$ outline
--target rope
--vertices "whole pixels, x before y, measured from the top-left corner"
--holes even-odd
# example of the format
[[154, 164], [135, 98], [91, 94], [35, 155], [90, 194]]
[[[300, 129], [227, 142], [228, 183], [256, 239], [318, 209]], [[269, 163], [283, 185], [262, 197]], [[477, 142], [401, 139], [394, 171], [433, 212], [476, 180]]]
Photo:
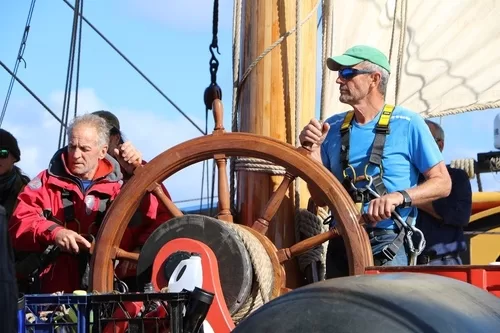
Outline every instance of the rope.
[[[238, 105], [240, 93], [241, 93], [241, 89], [246, 81], [251, 72], [262, 59], [276, 47], [284, 41], [285, 39], [296, 31], [298, 26], [295, 26], [294, 28], [288, 31], [284, 34], [277, 40], [262, 52], [262, 54], [257, 57], [249, 66], [244, 73], [240, 82], [238, 86], [237, 101], [236, 105]], [[308, 14], [300, 23], [299, 26], [301, 26], [308, 22], [308, 21], [317, 10], [321, 1], [319, 0], [318, 1], [315, 6]]]
[[26, 69], [26, 62], [23, 57], [30, 29], [30, 25], [33, 13], [36, 0], [32, 0], [31, 3], [26, 22], [22, 39], [19, 48], [13, 72], [15, 74], [11, 76], [11, 80], [7, 91], [4, 103], [0, 117], [0, 126], [2, 125], [7, 109], [8, 103], [9, 103], [13, 87], [15, 80], [15, 76], [17, 73], [21, 61], [23, 61]]
[[[112, 43], [108, 39], [89, 21], [82, 15], [80, 14], [84, 22], [93, 30], [117, 53], [140, 75], [167, 101], [186, 119], [202, 134], [204, 134], [203, 130], [176, 104], [156, 85], [132, 62]], [[74, 10], [74, 7], [67, 0], [63, 0], [67, 6]]]
[[[297, 27], [295, 35], [295, 78], [294, 76], [295, 84], [295, 113], [294, 117], [295, 135], [294, 142], [296, 147], [298, 146], [300, 133], [299, 129], [300, 125], [300, 115], [302, 98], [301, 97], [301, 82], [302, 78], [301, 73], [302, 66], [301, 51], [301, 27], [300, 23], [301, 15], [301, 0], [296, 0], [296, 27]], [[296, 177], [294, 181], [294, 187], [295, 219], [295, 239], [297, 243], [300, 239], [300, 226], [297, 220], [297, 215], [300, 214], [300, 178]], [[312, 253], [314, 251], [308, 251], [308, 253]], [[307, 253], [303, 255], [306, 257]]]
[[[238, 122], [239, 118], [239, 110], [237, 104], [238, 87], [240, 79], [240, 55], [241, 33], [241, 13], [242, 5], [241, 0], [234, 0], [233, 9], [233, 61], [233, 87], [232, 110], [232, 132], [236, 132], [239, 131], [239, 126]], [[236, 184], [235, 169], [235, 162], [234, 158], [230, 158], [230, 205], [231, 211], [235, 211]]]
[[[398, 51], [397, 62], [396, 80], [395, 89], [395, 104], [397, 104], [399, 100], [400, 78], [402, 70], [402, 66], [404, 53], [404, 45], [406, 33], [407, 25], [407, 0], [402, 0], [401, 9], [401, 27], [400, 31]], [[393, 18], [396, 20], [396, 17]]]
[[0, 66], [4, 68], [27, 92], [48, 112], [61, 124], [65, 126], [62, 121], [45, 103], [20, 79], [0, 60]]
[[272, 294], [274, 270], [270, 259], [264, 247], [258, 239], [249, 232], [239, 225], [231, 223], [224, 224], [233, 230], [234, 230], [243, 243], [249, 254], [254, 271], [254, 276], [251, 294], [249, 297], [237, 312], [231, 316], [236, 325], [237, 324], [251, 313], [264, 304], [269, 302]]
[[330, 107], [327, 104], [327, 97], [331, 91], [332, 79], [332, 72], [325, 65], [327, 58], [333, 53], [333, 4], [331, 0], [323, 0], [322, 11], [323, 20], [322, 29], [322, 80], [320, 114], [320, 120], [324, 121], [326, 117], [327, 111]]
[[[301, 26], [308, 22], [309, 20], [317, 10], [321, 1], [322, 0], [318, 0], [315, 6], [302, 21], [293, 28], [285, 33], [261, 53], [248, 67], [240, 79], [240, 64], [239, 60], [241, 33], [241, 28], [240, 24], [241, 20], [241, 14], [242, 2], [239, 0], [235, 0], [233, 8], [234, 15], [233, 26], [233, 84], [233, 94], [232, 125], [233, 131], [238, 129], [239, 102], [242, 88], [251, 72], [263, 58], [284, 41], [289, 36], [295, 32]], [[234, 206], [236, 190], [235, 172], [237, 171], [236, 166], [237, 161], [231, 158], [230, 165], [230, 200], [232, 205]], [[267, 172], [273, 174], [281, 175], [285, 172], [275, 173], [274, 171], [268, 172], [269, 171], [280, 167], [275, 165], [275, 168], [263, 167], [260, 165], [255, 169], [245, 169], [245, 171]]]
[[[305, 209], [300, 209], [295, 216], [295, 224], [298, 232], [308, 238], [322, 233], [328, 231], [328, 226], [323, 224], [324, 219], [323, 216], [328, 214], [323, 214], [324, 210], [322, 210], [321, 217], [317, 216]], [[327, 241], [323, 245], [312, 249], [297, 257], [300, 269], [303, 273], [307, 267], [319, 261], [320, 265], [319, 278], [323, 280], [326, 270], [325, 258], [326, 260], [326, 251]]]
[[[79, 24], [80, 7], [83, 6], [83, 0], [75, 0], [74, 14], [73, 17], [72, 31], [70, 45], [66, 78], [65, 89], [63, 104], [62, 114], [61, 118], [64, 123], [65, 124], [60, 126], [59, 141], [58, 147], [61, 148], [65, 146], [66, 138], [64, 131], [67, 126], [69, 118], [69, 114], [71, 95], [71, 90], [73, 79], [74, 60], [76, 48], [76, 42], [78, 30], [81, 29], [81, 25], [79, 28]], [[77, 76], [77, 82], [80, 77]], [[78, 94], [77, 90], [74, 94]], [[76, 107], [76, 100], [75, 102], [75, 109]]]
[[284, 175], [286, 172], [286, 168], [276, 165], [272, 162], [256, 158], [237, 157], [234, 163], [235, 165], [235, 171], [244, 171], [259, 172], [266, 173], [274, 175]]
[[469, 158], [465, 159], [456, 159], [451, 161], [450, 163], [450, 167], [464, 170], [466, 172], [470, 179], [474, 179], [475, 177], [475, 169], [474, 171], [475, 160], [472, 158]]
[[467, 112], [485, 110], [489, 109], [500, 108], [500, 100], [495, 100], [497, 101], [492, 101], [484, 103], [474, 103], [463, 107], [451, 108], [440, 111], [426, 113], [425, 116], [426, 117], [445, 116], [458, 114]]

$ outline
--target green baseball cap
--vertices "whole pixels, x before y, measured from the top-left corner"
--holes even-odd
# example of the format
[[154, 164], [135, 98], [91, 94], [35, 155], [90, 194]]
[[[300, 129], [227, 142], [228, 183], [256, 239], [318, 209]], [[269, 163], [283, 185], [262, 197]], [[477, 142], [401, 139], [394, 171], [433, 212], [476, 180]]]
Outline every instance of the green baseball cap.
[[381, 67], [385, 69], [390, 73], [390, 66], [389, 62], [387, 58], [382, 52], [375, 48], [370, 46], [362, 45], [358, 45], [350, 48], [341, 55], [328, 58], [327, 63], [328, 68], [333, 71], [338, 71], [341, 66], [348, 66], [348, 67], [356, 65], [364, 61], [368, 61]]

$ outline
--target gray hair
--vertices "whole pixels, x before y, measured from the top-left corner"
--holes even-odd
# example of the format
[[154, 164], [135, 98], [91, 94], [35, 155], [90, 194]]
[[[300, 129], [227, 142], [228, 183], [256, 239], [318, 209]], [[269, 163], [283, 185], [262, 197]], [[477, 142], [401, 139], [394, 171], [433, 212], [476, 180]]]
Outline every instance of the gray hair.
[[368, 61], [363, 61], [361, 64], [362, 68], [368, 70], [375, 72], [377, 72], [381, 75], [381, 79], [379, 84], [378, 89], [381, 94], [385, 96], [389, 79], [389, 72], [385, 69], [375, 64]]
[[67, 129], [67, 134], [69, 138], [75, 127], [79, 126], [84, 125], [92, 127], [96, 130], [98, 136], [97, 139], [97, 144], [99, 148], [109, 144], [110, 127], [106, 121], [106, 120], [97, 115], [91, 114], [85, 114], [80, 116], [75, 117], [70, 124]]
[[435, 139], [444, 141], [445, 137], [445, 134], [443, 129], [440, 125], [435, 122], [425, 119], [426, 124], [430, 127], [432, 126], [436, 131], [436, 135]]

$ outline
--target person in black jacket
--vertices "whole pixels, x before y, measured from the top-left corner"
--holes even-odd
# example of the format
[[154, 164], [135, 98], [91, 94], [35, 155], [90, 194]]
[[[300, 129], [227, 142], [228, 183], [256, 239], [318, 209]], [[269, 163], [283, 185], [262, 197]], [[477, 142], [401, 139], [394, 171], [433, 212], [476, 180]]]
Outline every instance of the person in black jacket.
[[16, 138], [9, 132], [3, 129], [0, 129], [0, 204], [5, 208], [7, 221], [9, 220], [17, 203], [17, 197], [26, 184], [30, 181], [29, 177], [23, 174], [21, 170], [14, 164], [20, 161], [21, 153]]
[[6, 217], [6, 212], [3, 206], [0, 206], [0, 312], [1, 332], [12, 333], [17, 332], [17, 316], [18, 290], [14, 265], [14, 256], [10, 238], [8, 232], [8, 221]]
[[[417, 259], [417, 264], [422, 265], [461, 265], [462, 262], [459, 254], [467, 249], [467, 246], [464, 238], [463, 229], [469, 222], [472, 206], [472, 193], [470, 181], [466, 172], [461, 169], [451, 168], [447, 167], [452, 183], [451, 191], [448, 197], [442, 198], [425, 205], [418, 206], [419, 209], [416, 226], [423, 232], [426, 240], [426, 247], [422, 253]], [[426, 119], [426, 122], [433, 135], [440, 150], [442, 151], [444, 147], [444, 131], [438, 124]]]

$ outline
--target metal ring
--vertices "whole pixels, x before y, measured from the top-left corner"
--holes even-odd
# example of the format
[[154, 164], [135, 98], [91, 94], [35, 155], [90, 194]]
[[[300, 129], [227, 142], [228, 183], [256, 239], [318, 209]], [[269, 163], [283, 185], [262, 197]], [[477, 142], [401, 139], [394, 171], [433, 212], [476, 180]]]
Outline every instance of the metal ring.
[[[365, 165], [364, 172], [364, 176], [367, 177], [368, 175], [367, 173], [368, 167], [371, 163], [372, 164], [376, 166], [376, 165], [370, 162], [369, 162]], [[383, 168], [383, 166], [382, 161], [379, 167], [380, 171], [380, 177], [382, 178], [384, 173]]]
[[355, 170], [351, 164], [350, 164], [343, 170], [343, 174], [344, 178], [348, 178], [346, 170], [351, 169], [353, 174], [353, 175], [352, 179], [356, 179], [356, 174]]

